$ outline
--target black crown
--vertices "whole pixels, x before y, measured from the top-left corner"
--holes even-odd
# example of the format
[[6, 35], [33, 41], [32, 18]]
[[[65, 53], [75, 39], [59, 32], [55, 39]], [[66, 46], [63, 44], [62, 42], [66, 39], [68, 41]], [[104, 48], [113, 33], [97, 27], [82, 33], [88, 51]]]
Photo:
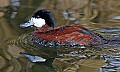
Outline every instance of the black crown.
[[46, 24], [49, 26], [54, 28], [55, 26], [55, 21], [53, 16], [50, 11], [45, 9], [40, 9], [42, 10], [39, 10], [34, 13], [32, 17], [35, 18], [40, 18], [45, 19]]

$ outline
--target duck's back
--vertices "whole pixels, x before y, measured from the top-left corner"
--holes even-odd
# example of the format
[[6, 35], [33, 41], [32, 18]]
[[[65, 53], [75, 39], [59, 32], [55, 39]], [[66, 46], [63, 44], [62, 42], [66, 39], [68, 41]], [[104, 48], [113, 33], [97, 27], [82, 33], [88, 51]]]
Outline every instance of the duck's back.
[[82, 26], [76, 25], [70, 25], [66, 26], [61, 26], [53, 30], [46, 31], [44, 30], [48, 27], [44, 27], [39, 29], [34, 32], [33, 37], [33, 41], [39, 44], [41, 44], [42, 42], [42, 45], [44, 40], [45, 42], [43, 43], [47, 43], [47, 41], [51, 43], [49, 44], [54, 46], [59, 45], [69, 45], [71, 46], [78, 45], [91, 46], [101, 44], [107, 43], [107, 42], [103, 37], [98, 34], [96, 34], [91, 31], [87, 29]]

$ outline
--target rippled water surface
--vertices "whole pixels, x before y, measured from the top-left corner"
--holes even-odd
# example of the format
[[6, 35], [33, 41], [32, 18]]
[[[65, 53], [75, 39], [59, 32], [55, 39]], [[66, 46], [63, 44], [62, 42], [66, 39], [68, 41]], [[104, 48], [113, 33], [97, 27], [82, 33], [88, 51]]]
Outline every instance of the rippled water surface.
[[[118, 44], [108, 44], [100, 45], [92, 47], [86, 47], [82, 46], [78, 47], [63, 47], [59, 46], [57, 47], [41, 46], [34, 44], [31, 37], [33, 33], [33, 32], [36, 28], [35, 27], [21, 28], [18, 26], [22, 23], [23, 23], [29, 19], [33, 13], [35, 11], [39, 9], [44, 9], [42, 8], [48, 9], [52, 12], [55, 18], [56, 22], [56, 27], [59, 26], [63, 25], [76, 24], [82, 25], [96, 33], [98, 33], [104, 37], [105, 38], [111, 40], [120, 40], [120, 29], [119, 10], [118, 8], [119, 4], [119, 0], [109, 0], [106, 6], [106, 0], [98, 1], [100, 0], [47, 0], [21, 0], [13, 2], [11, 1], [11, 6], [7, 1], [8, 5], [3, 3], [0, 5], [4, 7], [0, 7], [0, 63], [0, 72], [58, 72], [109, 72], [120, 72], [120, 45]], [[44, 58], [47, 59], [46, 62], [38, 63], [33, 63], [27, 58], [20, 54], [20, 52], [29, 54], [34, 56], [36, 55]], [[115, 19], [116, 17], [117, 15], [117, 19]]]

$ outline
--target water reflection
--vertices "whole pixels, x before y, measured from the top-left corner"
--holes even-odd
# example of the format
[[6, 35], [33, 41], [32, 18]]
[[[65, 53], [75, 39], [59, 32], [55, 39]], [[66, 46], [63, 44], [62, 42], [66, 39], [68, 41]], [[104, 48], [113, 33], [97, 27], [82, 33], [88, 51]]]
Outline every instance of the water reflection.
[[[119, 72], [120, 70], [120, 62], [119, 64], [120, 58], [120, 45], [117, 44], [113, 45], [100, 45], [93, 48], [87, 47], [76, 47], [79, 49], [75, 52], [74, 48], [69, 48], [73, 50], [71, 51], [67, 50], [65, 53], [66, 49], [62, 49], [58, 48], [59, 53], [56, 52], [56, 49], [49, 48], [43, 47], [45, 48], [39, 48], [34, 45], [31, 40], [32, 31], [36, 29], [32, 28], [28, 28], [24, 29], [19, 27], [19, 24], [23, 23], [29, 19], [32, 14], [36, 9], [36, 8], [40, 9], [43, 8], [51, 10], [53, 12], [58, 26], [65, 24], [70, 24], [74, 23], [77, 24], [81, 24], [90, 29], [93, 30], [108, 39], [119, 39], [120, 37], [119, 10], [119, 0], [108, 0], [110, 1], [104, 0], [101, 1], [97, 0], [68, 0], [51, 0], [53, 1], [45, 0], [16, 0], [15, 2], [11, 0], [11, 2], [13, 6], [9, 6], [9, 2], [3, 2], [8, 0], [3, 0], [5, 1], [0, 2], [0, 63], [0, 72], [17, 72], [21, 71], [26, 72], [40, 72], [38, 71], [45, 72], [55, 72], [55, 68], [58, 71], [62, 71], [66, 72], [70, 71], [75, 72], [86, 72], [90, 71], [95, 72], [101, 71], [102, 72], [108, 72], [112, 71], [115, 72]], [[24, 55], [18, 54], [21, 52], [25, 52], [29, 54], [38, 55], [42, 57], [44, 57], [48, 60], [44, 63], [33, 63], [23, 56]], [[52, 60], [51, 61], [51, 56], [52, 58], [54, 57], [56, 59]], [[118, 19], [119, 20], [114, 20], [114, 19]], [[114, 17], [117, 16], [119, 17]], [[48, 49], [47, 51], [45, 50]]]
[[120, 59], [120, 56], [110, 56], [106, 55], [104, 56], [107, 63], [107, 64], [102, 67], [102, 71], [101, 72], [107, 71], [108, 72], [112, 71], [113, 72], [119, 72], [120, 70], [120, 61], [119, 63]]

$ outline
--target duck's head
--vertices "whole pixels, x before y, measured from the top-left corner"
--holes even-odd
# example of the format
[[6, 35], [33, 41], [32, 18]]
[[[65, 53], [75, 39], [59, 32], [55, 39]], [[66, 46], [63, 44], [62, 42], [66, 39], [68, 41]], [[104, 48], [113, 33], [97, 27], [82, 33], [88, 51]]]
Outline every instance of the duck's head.
[[20, 25], [20, 27], [24, 27], [33, 26], [31, 25], [38, 27], [39, 28], [45, 25], [49, 25], [47, 26], [55, 28], [53, 27], [55, 27], [55, 23], [54, 18], [50, 11], [48, 10], [43, 9], [36, 11], [29, 20], [29, 21], [25, 23]]

